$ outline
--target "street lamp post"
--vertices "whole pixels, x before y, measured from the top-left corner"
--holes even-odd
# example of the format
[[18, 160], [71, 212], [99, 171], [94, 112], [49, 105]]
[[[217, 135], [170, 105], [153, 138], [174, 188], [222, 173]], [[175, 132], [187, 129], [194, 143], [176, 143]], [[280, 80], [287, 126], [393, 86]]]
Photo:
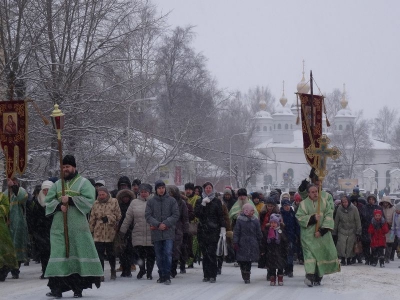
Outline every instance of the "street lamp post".
[[230, 152], [229, 163], [229, 172], [230, 186], [232, 187], [231, 177], [232, 166], [231, 161], [232, 163], [231, 159], [232, 153], [232, 138], [236, 136], [241, 135], [247, 134], [247, 132], [241, 132], [243, 133], [239, 133], [233, 134], [230, 138], [230, 149], [229, 154]]
[[[59, 108], [58, 104], [54, 104], [54, 109], [51, 115], [52, 124], [57, 133], [58, 146], [60, 166], [60, 176], [62, 192], [62, 196], [65, 196], [65, 188], [63, 168], [62, 146], [61, 135], [61, 131], [64, 127], [65, 116]], [[67, 216], [67, 212], [63, 212], [64, 230], [64, 237], [66, 254], [66, 258], [70, 257], [69, 256], [69, 242], [68, 231]]]

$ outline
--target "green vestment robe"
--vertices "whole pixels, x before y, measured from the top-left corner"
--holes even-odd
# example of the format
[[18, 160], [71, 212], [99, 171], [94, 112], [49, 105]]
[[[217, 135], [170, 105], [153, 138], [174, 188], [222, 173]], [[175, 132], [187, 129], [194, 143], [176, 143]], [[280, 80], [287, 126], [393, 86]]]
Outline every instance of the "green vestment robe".
[[[16, 253], [17, 261], [26, 261], [27, 257], [28, 232], [26, 218], [26, 204], [28, 197], [26, 190], [20, 187], [19, 187], [17, 196], [11, 190], [10, 209], [10, 232], [14, 247], [15, 253]], [[8, 196], [8, 189], [3, 193]]]
[[86, 216], [89, 212], [95, 200], [95, 190], [91, 183], [86, 179], [77, 174], [73, 179], [65, 182], [65, 194], [72, 198], [75, 206], [69, 205], [67, 213], [67, 219], [69, 238], [69, 258], [66, 258], [64, 235], [64, 229], [63, 212], [56, 208], [61, 202], [62, 189], [61, 184], [61, 180], [58, 180], [49, 190], [45, 199], [46, 207], [46, 215], [54, 214], [50, 235], [51, 252], [49, 262], [45, 274], [46, 277], [65, 277], [74, 274], [78, 274], [83, 277], [93, 276], [96, 277], [103, 276], [103, 271], [94, 243]]
[[[317, 213], [317, 209], [318, 201], [313, 201], [308, 197], [300, 202], [296, 217], [299, 223], [301, 231], [301, 244], [303, 249], [304, 259], [304, 263], [306, 274], [315, 274], [321, 277], [325, 274], [340, 272], [340, 268], [336, 248], [333, 241], [331, 231], [329, 231], [324, 235], [318, 238], [314, 237], [316, 224], [308, 226], [309, 221], [312, 216]], [[320, 214], [321, 212], [320, 227], [332, 230], [334, 229], [333, 210], [330, 204], [329, 205], [328, 193], [321, 194]]]
[[[229, 219], [230, 217], [231, 221], [236, 220], [238, 216], [239, 216], [242, 209], [242, 208], [239, 204], [239, 200], [237, 200], [229, 212]], [[252, 201], [253, 200], [247, 200], [249, 201], [245, 203], [250, 203], [254, 208], [254, 217], [255, 215], [258, 219], [259, 217], [258, 211], [256, 207]]]
[[0, 192], [0, 269], [6, 268], [11, 269], [18, 269], [18, 265], [14, 248], [9, 229], [6, 223], [6, 218], [8, 215], [10, 207], [8, 197], [4, 194]]

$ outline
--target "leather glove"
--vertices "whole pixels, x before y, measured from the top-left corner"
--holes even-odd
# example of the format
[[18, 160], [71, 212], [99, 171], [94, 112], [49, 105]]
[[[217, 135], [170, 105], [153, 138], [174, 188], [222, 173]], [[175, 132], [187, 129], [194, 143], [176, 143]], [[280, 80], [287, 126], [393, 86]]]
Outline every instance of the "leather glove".
[[235, 243], [234, 245], [233, 243], [233, 247], [235, 251], [235, 252], [239, 251], [240, 247], [239, 248], [239, 244]]
[[105, 216], [101, 218], [103, 222], [104, 223], [108, 223], [108, 218], [109, 217]]
[[302, 192], [306, 190], [309, 183], [308, 183], [307, 179], [304, 179], [301, 183], [299, 187], [299, 191]]
[[226, 237], [226, 228], [225, 227], [221, 227], [220, 232], [220, 236], [221, 236], [225, 235]]
[[204, 206], [206, 206], [208, 202], [209, 204], [211, 200], [207, 197], [205, 197], [202, 201], [201, 205], [202, 204]]

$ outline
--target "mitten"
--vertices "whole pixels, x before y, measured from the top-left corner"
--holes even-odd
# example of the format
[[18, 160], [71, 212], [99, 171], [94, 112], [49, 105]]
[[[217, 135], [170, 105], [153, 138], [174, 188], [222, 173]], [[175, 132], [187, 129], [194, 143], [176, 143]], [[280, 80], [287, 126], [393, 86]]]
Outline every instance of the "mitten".
[[226, 233], [226, 237], [232, 239], [233, 237], [233, 231], [227, 231]]
[[209, 204], [211, 200], [207, 197], [206, 197], [204, 198], [203, 199], [201, 204], [204, 206], [206, 206], [208, 202]]

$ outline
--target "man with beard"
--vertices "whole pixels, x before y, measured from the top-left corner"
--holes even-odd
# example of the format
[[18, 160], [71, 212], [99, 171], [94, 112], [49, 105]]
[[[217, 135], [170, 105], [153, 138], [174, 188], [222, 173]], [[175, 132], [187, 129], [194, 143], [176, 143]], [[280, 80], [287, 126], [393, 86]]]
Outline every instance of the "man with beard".
[[[49, 277], [49, 281], [48, 285], [51, 291], [45, 295], [59, 299], [62, 297], [62, 293], [71, 290], [74, 292], [74, 298], [82, 298], [82, 289], [91, 288], [93, 283], [100, 288], [100, 280], [103, 275], [103, 271], [94, 243], [86, 216], [90, 211], [95, 199], [95, 189], [91, 183], [85, 178], [79, 175], [76, 169], [75, 157], [71, 155], [66, 155], [63, 160], [63, 169], [65, 184], [65, 196], [62, 196], [62, 183], [60, 179], [50, 188], [45, 199], [46, 209], [46, 215], [53, 215], [53, 221], [50, 233], [51, 252], [49, 262], [46, 269], [45, 277]], [[69, 258], [66, 257], [66, 247], [64, 237], [64, 228], [63, 213], [67, 213], [67, 218], [69, 238]]]
[[235, 226], [237, 217], [239, 216], [242, 210], [243, 205], [247, 203], [249, 203], [253, 206], [255, 211], [253, 215], [259, 218], [259, 215], [257, 210], [253, 202], [248, 198], [247, 194], [247, 190], [244, 188], [240, 188], [237, 193], [238, 197], [238, 199], [230, 210], [229, 212], [229, 216], [232, 223], [232, 228], [236, 227]]
[[[340, 267], [336, 250], [331, 233], [334, 229], [333, 210], [327, 198], [321, 197], [320, 202], [320, 212], [317, 212], [318, 192], [318, 187], [314, 185], [310, 185], [307, 189], [308, 197], [300, 203], [296, 216], [300, 226], [301, 234], [301, 243], [303, 248], [304, 262], [306, 277], [304, 282], [307, 286], [311, 287], [315, 285], [320, 285], [323, 275], [340, 272]], [[316, 225], [319, 220], [320, 227], [316, 232]]]

